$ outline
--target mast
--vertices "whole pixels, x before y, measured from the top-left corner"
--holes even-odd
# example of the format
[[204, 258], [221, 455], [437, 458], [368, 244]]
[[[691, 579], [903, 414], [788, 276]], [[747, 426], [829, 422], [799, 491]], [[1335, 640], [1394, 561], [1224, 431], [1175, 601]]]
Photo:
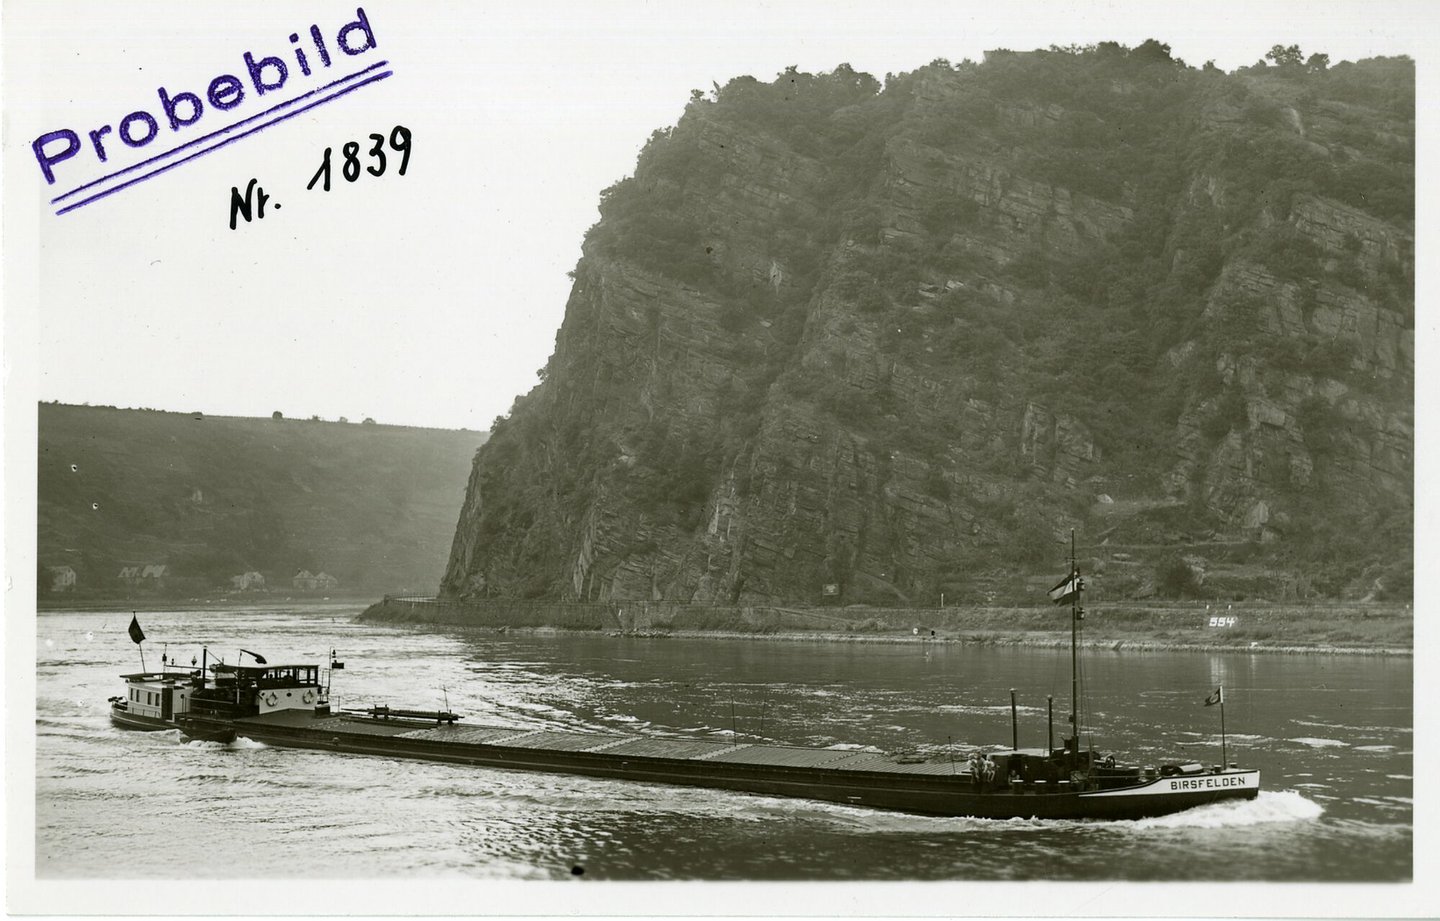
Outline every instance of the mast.
[[1084, 587], [1077, 561], [1074, 528], [1070, 533], [1070, 569], [1061, 582], [1051, 589], [1049, 595], [1054, 603], [1059, 604], [1069, 601], [1071, 608], [1071, 711], [1069, 717], [1072, 732], [1064, 738], [1067, 761], [1072, 765], [1079, 760], [1080, 746], [1080, 724], [1078, 643], [1079, 622], [1083, 619], [1084, 613], [1080, 597]]
[[1047, 695], [1047, 740], [1046, 759], [1053, 757], [1053, 695]]
[[1217, 690], [1219, 696], [1220, 716], [1222, 743], [1222, 763], [1221, 767], [1222, 771], [1229, 769], [1225, 724], [1224, 699], [1223, 684]]
[[[1079, 749], [1078, 671], [1078, 633], [1079, 611], [1079, 587], [1076, 583], [1075, 590], [1071, 592], [1072, 628], [1071, 656], [1072, 662], [1072, 708], [1071, 712], [1072, 736], [1074, 743], [1074, 753], [1078, 757]], [[1071, 580], [1078, 580], [1078, 570], [1075, 551], [1075, 531], [1071, 528]]]

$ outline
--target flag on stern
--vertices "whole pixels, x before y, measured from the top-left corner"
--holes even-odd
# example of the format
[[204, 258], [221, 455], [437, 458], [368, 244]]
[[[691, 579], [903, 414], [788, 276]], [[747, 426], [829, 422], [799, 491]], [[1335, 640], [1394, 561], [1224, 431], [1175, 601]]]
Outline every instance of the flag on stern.
[[1213, 693], [1208, 696], [1205, 701], [1205, 706], [1209, 706], [1217, 704], [1223, 704], [1223, 686], [1217, 688]]
[[1077, 570], [1072, 570], [1071, 574], [1064, 578], [1055, 586], [1048, 593], [1053, 603], [1058, 604], [1068, 603], [1078, 595], [1084, 585]]
[[132, 620], [128, 628], [128, 632], [132, 641], [138, 645], [144, 641], [145, 635], [141, 627], [138, 622], [138, 616], [132, 611]]

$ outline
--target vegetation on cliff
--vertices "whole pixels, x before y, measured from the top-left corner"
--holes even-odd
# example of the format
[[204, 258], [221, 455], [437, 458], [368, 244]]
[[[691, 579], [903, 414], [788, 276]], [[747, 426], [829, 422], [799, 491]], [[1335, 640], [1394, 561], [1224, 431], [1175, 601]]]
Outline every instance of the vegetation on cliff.
[[1414, 250], [1414, 69], [1406, 58], [1339, 63], [1277, 45], [1265, 63], [1230, 74], [1174, 60], [1162, 42], [987, 54], [984, 63], [941, 61], [880, 81], [842, 65], [826, 75], [787, 70], [768, 84], [747, 76], [693, 97], [678, 125], [652, 135], [631, 176], [601, 193], [601, 221], [589, 232], [555, 351], [536, 390], [518, 400], [476, 459], [443, 587], [450, 596], [717, 601], [822, 600], [909, 604], [1019, 597], [1063, 565], [1069, 528], [1081, 530], [1087, 571], [1115, 598], [1171, 593], [1215, 597], [1409, 597], [1412, 566]]

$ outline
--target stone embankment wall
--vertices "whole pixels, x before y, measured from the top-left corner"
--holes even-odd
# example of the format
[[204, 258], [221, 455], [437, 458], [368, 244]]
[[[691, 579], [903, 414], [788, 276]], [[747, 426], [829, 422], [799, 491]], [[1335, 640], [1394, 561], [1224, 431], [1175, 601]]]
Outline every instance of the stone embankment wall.
[[638, 633], [682, 630], [748, 632], [762, 632], [854, 629], [851, 621], [825, 612], [762, 606], [733, 606], [656, 602], [591, 602], [455, 601], [429, 598], [388, 596], [365, 611], [361, 619], [382, 621], [481, 627], [553, 628], [569, 630]]
[[[651, 635], [713, 633], [852, 639], [928, 640], [1006, 645], [1064, 646], [1069, 644], [1069, 610], [1050, 607], [834, 608], [699, 605], [661, 602], [533, 602], [496, 600], [463, 602], [429, 598], [389, 596], [364, 611], [361, 620], [483, 629], [541, 629]], [[1324, 604], [1290, 605], [1186, 602], [1166, 604], [1115, 604], [1090, 609], [1082, 622], [1081, 638], [1083, 645], [1138, 649], [1240, 649], [1259, 652], [1336, 652], [1397, 655], [1413, 655], [1413, 615], [1409, 604]]]

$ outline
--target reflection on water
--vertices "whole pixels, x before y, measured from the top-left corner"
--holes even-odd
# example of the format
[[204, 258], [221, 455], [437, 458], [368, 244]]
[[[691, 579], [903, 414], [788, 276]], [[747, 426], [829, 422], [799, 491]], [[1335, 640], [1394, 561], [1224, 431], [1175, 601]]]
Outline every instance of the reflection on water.
[[[37, 669], [37, 855], [40, 876], [88, 878], [456, 876], [556, 880], [582, 865], [589, 879], [1113, 879], [1398, 880], [1411, 877], [1413, 771], [1411, 661], [1346, 657], [1112, 652], [1086, 655], [1084, 675], [1095, 747], [1146, 762], [1220, 759], [1219, 714], [1202, 699], [1223, 682], [1229, 759], [1262, 769], [1266, 791], [1254, 802], [1221, 804], [1159, 819], [1114, 824], [931, 818], [735, 793], [270, 748], [244, 739], [230, 746], [183, 741], [177, 733], [124, 733], [109, 726], [105, 699], [120, 688], [116, 675], [140, 665], [120, 614], [41, 614]], [[476, 723], [774, 741], [836, 747], [964, 752], [1010, 742], [1009, 688], [1018, 691], [1020, 745], [1045, 744], [1048, 695], [1053, 695], [1057, 739], [1069, 707], [1069, 656], [1052, 650], [568, 636], [440, 635], [353, 622], [351, 609], [325, 611], [169, 612], [142, 615], [152, 659], [162, 639], [186, 663], [202, 642], [232, 662], [242, 644], [276, 661], [320, 662], [333, 645], [348, 663], [335, 682], [337, 704], [449, 705]], [[232, 847], [191, 848], [186, 835], [213, 835], [222, 827]]]

